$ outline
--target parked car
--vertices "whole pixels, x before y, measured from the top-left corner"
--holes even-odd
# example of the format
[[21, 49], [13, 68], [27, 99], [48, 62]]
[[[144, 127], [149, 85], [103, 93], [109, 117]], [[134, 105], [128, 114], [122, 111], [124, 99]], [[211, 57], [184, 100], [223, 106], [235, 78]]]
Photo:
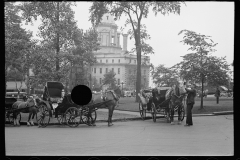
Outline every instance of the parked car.
[[[6, 97], [18, 98], [18, 92], [6, 92]], [[19, 95], [20, 100], [21, 99], [28, 94], [25, 92], [20, 92]]]
[[124, 97], [131, 97], [132, 96], [131, 91], [125, 91], [124, 93]]
[[18, 92], [6, 92], [5, 103], [5, 108], [11, 108], [14, 102], [15, 103], [17, 101], [25, 101], [26, 99], [26, 97], [27, 93], [25, 92], [20, 92], [19, 94], [19, 98], [18, 96]]

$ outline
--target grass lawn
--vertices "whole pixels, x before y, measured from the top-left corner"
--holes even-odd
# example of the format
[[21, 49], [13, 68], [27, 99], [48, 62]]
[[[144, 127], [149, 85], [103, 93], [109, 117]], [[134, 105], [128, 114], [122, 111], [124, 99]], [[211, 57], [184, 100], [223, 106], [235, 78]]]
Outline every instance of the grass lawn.
[[[232, 98], [228, 98], [220, 97], [219, 104], [216, 104], [216, 98], [214, 97], [208, 97], [203, 99], [203, 109], [199, 110], [200, 106], [201, 103], [200, 98], [197, 97], [195, 100], [195, 104], [192, 110], [192, 113], [195, 114], [211, 114], [212, 112], [229, 111], [233, 111], [233, 100]], [[115, 109], [119, 110], [138, 111], [139, 111], [139, 108], [138, 103], [135, 102], [135, 98], [133, 97], [125, 97], [120, 99], [120, 106]]]

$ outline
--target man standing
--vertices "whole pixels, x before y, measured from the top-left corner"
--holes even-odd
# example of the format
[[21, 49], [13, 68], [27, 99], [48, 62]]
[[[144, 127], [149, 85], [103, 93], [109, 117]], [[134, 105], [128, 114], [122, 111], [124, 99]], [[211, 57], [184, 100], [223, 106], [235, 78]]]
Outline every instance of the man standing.
[[217, 87], [215, 95], [216, 96], [216, 100], [217, 104], [219, 103], [220, 91], [218, 87]]
[[186, 90], [188, 95], [187, 96], [187, 113], [186, 122], [185, 126], [189, 126], [193, 125], [192, 118], [192, 110], [193, 106], [195, 103], [196, 90], [196, 86], [197, 85], [193, 84], [189, 86], [191, 88], [187, 88], [184, 90]]

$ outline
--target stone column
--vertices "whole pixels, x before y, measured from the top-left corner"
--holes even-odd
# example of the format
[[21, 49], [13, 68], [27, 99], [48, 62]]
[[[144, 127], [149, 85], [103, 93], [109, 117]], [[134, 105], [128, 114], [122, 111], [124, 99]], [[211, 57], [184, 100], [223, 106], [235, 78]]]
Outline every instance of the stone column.
[[127, 51], [127, 42], [128, 34], [123, 34], [123, 51]]

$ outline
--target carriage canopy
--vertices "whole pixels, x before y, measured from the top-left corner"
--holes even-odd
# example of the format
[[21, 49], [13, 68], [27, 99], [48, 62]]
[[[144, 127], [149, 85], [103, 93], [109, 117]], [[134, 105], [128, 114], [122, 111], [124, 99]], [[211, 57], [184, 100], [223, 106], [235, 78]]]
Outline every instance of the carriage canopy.
[[46, 82], [46, 84], [44, 88], [43, 99], [43, 100], [47, 100], [49, 98], [61, 98], [62, 96], [62, 91], [64, 88], [63, 84], [61, 82], [53, 81], [49, 81], [51, 82]]

